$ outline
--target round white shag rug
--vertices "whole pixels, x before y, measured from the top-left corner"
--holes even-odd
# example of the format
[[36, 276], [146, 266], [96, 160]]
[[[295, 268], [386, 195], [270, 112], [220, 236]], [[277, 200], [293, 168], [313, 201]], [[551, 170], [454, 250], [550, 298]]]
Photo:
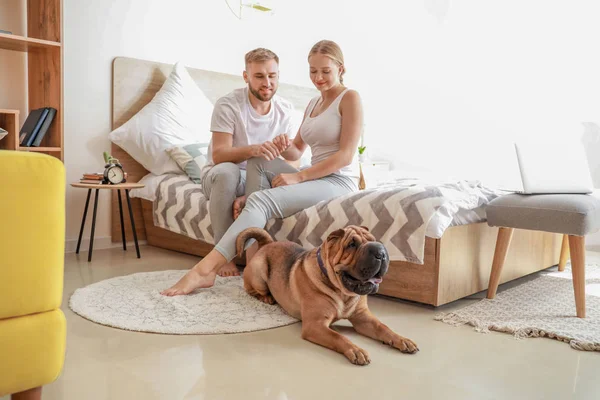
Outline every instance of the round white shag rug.
[[268, 329], [292, 324], [299, 321], [290, 316], [278, 305], [268, 305], [247, 294], [241, 277], [217, 277], [214, 287], [197, 290], [188, 295], [171, 297], [161, 295], [160, 291], [175, 284], [187, 271], [183, 270], [168, 270], [163, 271], [138, 273], [104, 280], [76, 290], [70, 299], [69, 306], [76, 313], [94, 322], [112, 327], [135, 331], [169, 334], [215, 334], [248, 332]]

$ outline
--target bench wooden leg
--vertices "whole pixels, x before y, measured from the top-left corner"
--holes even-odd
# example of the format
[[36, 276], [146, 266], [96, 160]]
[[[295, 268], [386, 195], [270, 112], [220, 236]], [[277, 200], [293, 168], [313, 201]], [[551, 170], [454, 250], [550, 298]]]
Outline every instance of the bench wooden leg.
[[487, 295], [487, 299], [492, 299], [495, 297], [501, 274], [514, 229], [501, 227], [498, 233], [495, 250], [490, 278]]
[[585, 318], [586, 311], [585, 300], [585, 236], [577, 236], [569, 235], [569, 244], [571, 256], [572, 271], [577, 318]]
[[11, 395], [11, 400], [41, 400], [42, 390], [42, 386], [25, 391], [17, 393]]
[[564, 271], [568, 260], [570, 256], [569, 247], [569, 238], [568, 240], [569, 235], [563, 235], [563, 237], [560, 256], [558, 267], [558, 271]]

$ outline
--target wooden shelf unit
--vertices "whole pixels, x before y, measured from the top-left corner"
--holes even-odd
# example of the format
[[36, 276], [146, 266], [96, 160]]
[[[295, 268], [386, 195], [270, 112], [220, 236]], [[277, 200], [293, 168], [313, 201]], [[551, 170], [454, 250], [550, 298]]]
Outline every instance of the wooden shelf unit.
[[19, 147], [19, 151], [41, 152], [48, 153], [55, 153], [60, 152], [63, 150], [61, 148], [57, 147]]
[[26, 52], [37, 50], [55, 49], [57, 50], [61, 48], [61, 43], [57, 42], [25, 37], [16, 35], [0, 33], [0, 49], [19, 51]]
[[[62, 0], [27, 0], [27, 37], [9, 34], [0, 34], [0, 49], [23, 52], [27, 53], [28, 78], [26, 83], [28, 95], [28, 111], [44, 107], [56, 108], [57, 112], [51, 125], [39, 147], [20, 147], [18, 133], [27, 116], [14, 114], [14, 110], [0, 110], [0, 126], [9, 132], [8, 136], [0, 141], [0, 149], [42, 152], [64, 160], [63, 109], [63, 71], [62, 60], [63, 56], [62, 35]], [[16, 117], [16, 131], [12, 125], [10, 130], [5, 124], [14, 123]]]
[[17, 150], [19, 146], [19, 142], [18, 133], [20, 128], [19, 119], [20, 110], [10, 110], [0, 109], [0, 126], [8, 132], [7, 136], [0, 140], [0, 150]]

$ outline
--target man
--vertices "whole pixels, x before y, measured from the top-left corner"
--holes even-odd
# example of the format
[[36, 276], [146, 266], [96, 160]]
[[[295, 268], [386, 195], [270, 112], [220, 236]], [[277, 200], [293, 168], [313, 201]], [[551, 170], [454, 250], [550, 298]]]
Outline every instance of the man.
[[[210, 216], [215, 242], [218, 242], [240, 212], [243, 205], [246, 175], [245, 171], [246, 161], [253, 157], [263, 157], [268, 160], [278, 157], [283, 150], [273, 144], [273, 138], [283, 135], [284, 143], [288, 141], [286, 133], [295, 132], [291, 121], [293, 105], [275, 94], [278, 88], [279, 70], [279, 57], [271, 51], [263, 48], [258, 48], [245, 54], [245, 70], [242, 75], [248, 87], [237, 89], [219, 99], [215, 104], [211, 123], [212, 139], [208, 149], [207, 163], [202, 172], [202, 189], [205, 195], [210, 201]], [[236, 265], [232, 262], [223, 266], [218, 273], [221, 277], [239, 275]]]

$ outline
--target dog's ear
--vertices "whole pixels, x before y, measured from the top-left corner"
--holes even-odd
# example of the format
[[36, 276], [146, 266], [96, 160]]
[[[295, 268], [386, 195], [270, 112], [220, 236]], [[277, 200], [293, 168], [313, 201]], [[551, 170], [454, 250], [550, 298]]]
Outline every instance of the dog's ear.
[[337, 238], [339, 239], [344, 237], [345, 236], [345, 232], [344, 229], [339, 229], [337, 230], [332, 232], [328, 235], [327, 240], [328, 241]]

